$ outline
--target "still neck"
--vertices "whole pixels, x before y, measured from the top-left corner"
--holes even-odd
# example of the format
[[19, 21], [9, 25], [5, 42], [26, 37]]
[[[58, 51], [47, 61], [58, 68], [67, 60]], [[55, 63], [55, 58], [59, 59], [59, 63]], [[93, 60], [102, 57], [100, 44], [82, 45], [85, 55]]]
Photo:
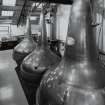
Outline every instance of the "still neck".
[[44, 10], [42, 10], [42, 15], [41, 13], [42, 17], [41, 24], [42, 25], [41, 32], [41, 42], [42, 46], [46, 46], [47, 44], [47, 35], [46, 28], [45, 19]]
[[29, 38], [31, 35], [31, 25], [30, 20], [30, 16], [27, 17], [26, 26], [26, 34]]
[[68, 29], [68, 33], [66, 43], [65, 53], [64, 57], [68, 59], [77, 60], [90, 60], [88, 61], [93, 60], [91, 61], [95, 60], [96, 61], [97, 54], [96, 43], [96, 39], [94, 35], [92, 30], [93, 30], [91, 26], [91, 22], [90, 7], [89, 0], [74, 0], [74, 1], [71, 12], [70, 19], [69, 18], [70, 22]]

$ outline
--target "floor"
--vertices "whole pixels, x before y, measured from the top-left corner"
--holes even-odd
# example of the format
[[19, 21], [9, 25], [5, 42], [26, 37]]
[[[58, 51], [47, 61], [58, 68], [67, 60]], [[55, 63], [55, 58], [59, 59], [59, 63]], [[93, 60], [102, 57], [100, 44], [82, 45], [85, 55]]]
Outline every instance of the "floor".
[[4, 51], [0, 51], [0, 105], [28, 105], [28, 103], [22, 88], [20, 82], [16, 73], [14, 69], [16, 67], [16, 63], [12, 60], [12, 50], [6, 50]]

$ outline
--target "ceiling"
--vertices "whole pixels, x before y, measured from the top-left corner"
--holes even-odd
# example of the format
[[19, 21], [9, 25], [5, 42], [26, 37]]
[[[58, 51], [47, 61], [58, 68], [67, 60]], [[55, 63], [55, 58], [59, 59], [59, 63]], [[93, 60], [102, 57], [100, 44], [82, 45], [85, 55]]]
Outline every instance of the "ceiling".
[[[33, 1], [25, 0], [0, 0], [0, 24], [7, 24], [20, 25], [25, 24], [26, 18], [27, 14], [28, 16], [28, 11], [31, 11], [31, 7], [33, 3]], [[41, 9], [39, 3], [36, 3], [35, 6], [39, 6], [37, 9], [35, 7], [31, 15], [32, 16], [31, 19], [31, 23], [34, 24], [38, 24], [39, 19], [40, 15]]]

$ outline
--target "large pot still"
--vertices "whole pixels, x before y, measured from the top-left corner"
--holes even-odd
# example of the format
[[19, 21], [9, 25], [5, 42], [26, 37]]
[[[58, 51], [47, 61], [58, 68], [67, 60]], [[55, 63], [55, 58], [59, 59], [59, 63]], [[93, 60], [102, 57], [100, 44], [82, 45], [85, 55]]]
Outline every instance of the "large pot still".
[[90, 4], [88, 3], [92, 3], [88, 0], [74, 0], [74, 1], [71, 12], [70, 20], [70, 24], [68, 30], [68, 34], [65, 49], [65, 54], [62, 61], [56, 69], [50, 72], [47, 72], [44, 76], [37, 92], [37, 98], [36, 96], [37, 104], [38, 105], [105, 105], [105, 89], [104, 91], [105, 85], [105, 71], [100, 65], [97, 59], [97, 52], [94, 34], [92, 32], [91, 22], [90, 9]]
[[27, 23], [26, 28], [27, 26], [27, 32], [26, 33], [27, 37], [25, 38], [14, 48], [13, 53], [13, 58], [16, 62], [19, 66], [20, 65], [25, 57], [30, 53], [36, 48], [36, 44], [32, 37], [31, 36], [31, 27], [30, 20], [30, 16], [28, 16], [27, 19]]
[[54, 67], [60, 62], [60, 58], [52, 52], [51, 51], [48, 47], [47, 38], [46, 30], [45, 21], [44, 9], [42, 9], [41, 18], [42, 19], [41, 22], [42, 27], [41, 30], [41, 40], [40, 40], [38, 45], [35, 50], [24, 59], [21, 66], [21, 73], [23, 78], [28, 81], [34, 82], [36, 84], [38, 83], [39, 85], [40, 81], [40, 80], [44, 72], [48, 70], [49, 68]]

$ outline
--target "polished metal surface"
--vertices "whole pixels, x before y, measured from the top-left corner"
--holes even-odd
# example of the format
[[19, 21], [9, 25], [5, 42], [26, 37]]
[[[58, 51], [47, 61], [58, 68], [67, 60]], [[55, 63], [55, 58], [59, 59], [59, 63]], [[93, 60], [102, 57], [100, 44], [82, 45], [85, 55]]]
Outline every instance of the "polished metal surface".
[[36, 48], [36, 44], [32, 37], [30, 36], [31, 34], [31, 30], [30, 17], [28, 17], [27, 20], [27, 34], [26, 32], [27, 37], [22, 40], [24, 41], [21, 42], [14, 48], [13, 53], [13, 58], [16, 62], [19, 66], [20, 65], [25, 57], [30, 53]]
[[16, 63], [12, 60], [12, 50], [8, 50], [4, 51], [0, 51], [0, 105], [28, 105], [28, 103], [25, 96], [22, 88], [19, 81], [15, 71], [14, 68], [16, 67]]
[[43, 78], [39, 88], [37, 92], [36, 103], [36, 105], [105, 105], [105, 71], [101, 66], [97, 59], [97, 50], [95, 40], [95, 36], [93, 32], [91, 25], [90, 5], [91, 4], [89, 4], [91, 0], [74, 0], [74, 1], [71, 12], [69, 28], [68, 29], [68, 34], [66, 42], [65, 53], [63, 59], [56, 69], [51, 71], [52, 72], [49, 71], [45, 74]]

